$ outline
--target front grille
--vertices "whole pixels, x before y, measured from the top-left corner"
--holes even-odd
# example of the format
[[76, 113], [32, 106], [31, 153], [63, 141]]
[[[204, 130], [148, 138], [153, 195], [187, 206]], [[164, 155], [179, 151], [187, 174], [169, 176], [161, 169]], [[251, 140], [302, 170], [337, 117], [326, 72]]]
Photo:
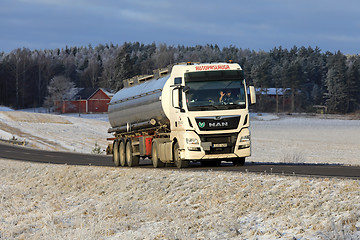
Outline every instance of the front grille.
[[208, 151], [205, 151], [206, 154], [218, 154], [233, 153], [234, 151], [234, 147], [225, 147], [223, 148], [212, 148]]
[[[201, 142], [204, 143], [212, 143], [210, 144], [203, 144], [203, 146], [205, 145], [208, 147], [204, 147], [205, 153], [208, 154], [215, 154], [232, 153], [235, 151], [234, 150], [237, 138], [237, 134], [223, 134], [221, 135], [200, 135]], [[226, 144], [226, 147], [220, 145], [222, 144]]]
[[200, 135], [200, 138], [202, 142], [206, 142], [221, 143], [235, 143], [237, 138], [237, 133], [233, 134], [226, 134], [208, 135]]

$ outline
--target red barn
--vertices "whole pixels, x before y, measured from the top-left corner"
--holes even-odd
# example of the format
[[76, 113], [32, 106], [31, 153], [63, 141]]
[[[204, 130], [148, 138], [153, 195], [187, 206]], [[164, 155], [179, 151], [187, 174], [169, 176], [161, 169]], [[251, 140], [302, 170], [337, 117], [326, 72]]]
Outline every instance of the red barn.
[[113, 94], [106, 90], [102, 88], [95, 89], [93, 88], [85, 88], [80, 90], [71, 100], [66, 100], [56, 105], [55, 110], [62, 113], [104, 113], [108, 111], [108, 104], [110, 101]]

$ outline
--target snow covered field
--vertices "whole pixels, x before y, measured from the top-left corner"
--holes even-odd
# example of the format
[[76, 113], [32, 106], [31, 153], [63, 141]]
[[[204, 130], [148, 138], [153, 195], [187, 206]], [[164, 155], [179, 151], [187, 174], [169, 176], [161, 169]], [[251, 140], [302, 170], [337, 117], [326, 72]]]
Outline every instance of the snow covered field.
[[360, 165], [360, 120], [348, 120], [332, 118], [327, 118], [328, 116], [309, 116], [305, 115], [283, 116], [278, 117], [271, 114], [263, 114], [261, 117], [254, 114], [251, 122], [252, 146], [252, 157], [248, 158], [248, 161], [261, 162], [317, 163]]
[[[0, 159], [0, 239], [187, 239], [360, 239], [360, 180], [316, 178], [245, 173], [221, 172], [190, 172], [175, 170], [54, 165], [13, 161]], [[360, 120], [325, 119], [301, 116], [280, 116], [264, 114], [262, 116], [252, 115], [251, 129], [252, 133], [253, 155], [247, 161], [262, 162], [331, 163], [360, 165]], [[81, 119], [76, 116], [40, 114], [25, 112], [2, 111], [0, 115], [0, 137], [7, 139], [14, 137], [26, 139], [31, 147], [64, 151], [91, 152], [97, 142], [105, 150], [108, 125], [105, 114], [92, 119]]]
[[[0, 139], [11, 139], [14, 137], [19, 140], [24, 140], [28, 142], [28, 146], [41, 149], [60, 151], [69, 151], [85, 153], [90, 153], [95, 149], [95, 145], [98, 144], [103, 150], [106, 149], [107, 143], [107, 138], [112, 136], [106, 132], [109, 129], [110, 125], [107, 120], [107, 114], [101, 114], [94, 115], [86, 114], [82, 114], [80, 119], [77, 114], [67, 115], [57, 115], [40, 113], [17, 111], [0, 111]], [[97, 119], [90, 119], [94, 117]]]
[[[270, 162], [301, 163], [321, 163], [355, 165], [360, 165], [360, 120], [348, 120], [297, 115], [291, 116], [284, 115], [278, 116], [271, 114], [251, 114], [252, 156], [247, 159], [248, 162]], [[57, 115], [17, 111], [4, 111], [0, 109], [0, 139], [10, 139], [14, 137], [20, 140], [26, 140], [29, 146], [44, 149], [60, 151], [67, 151], [91, 153], [95, 148], [96, 143], [104, 151], [107, 146], [106, 138], [113, 136], [106, 132], [110, 126], [106, 114], [81, 114], [81, 118], [76, 114]]]

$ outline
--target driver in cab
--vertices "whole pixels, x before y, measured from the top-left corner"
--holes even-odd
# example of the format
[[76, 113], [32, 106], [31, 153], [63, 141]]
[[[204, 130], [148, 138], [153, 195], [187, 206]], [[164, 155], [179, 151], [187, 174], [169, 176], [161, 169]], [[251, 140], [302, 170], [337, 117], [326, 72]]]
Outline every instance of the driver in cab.
[[219, 102], [223, 104], [228, 104], [233, 103], [233, 99], [231, 95], [231, 91], [229, 89], [228, 91], [224, 92], [226, 91], [220, 91], [220, 95]]

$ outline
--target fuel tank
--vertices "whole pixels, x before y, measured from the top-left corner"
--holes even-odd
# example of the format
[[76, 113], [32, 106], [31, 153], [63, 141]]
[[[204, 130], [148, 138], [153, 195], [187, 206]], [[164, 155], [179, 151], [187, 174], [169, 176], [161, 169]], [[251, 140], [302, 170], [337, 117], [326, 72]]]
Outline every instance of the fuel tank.
[[160, 123], [168, 120], [163, 109], [161, 100], [164, 86], [171, 75], [168, 75], [161, 78], [152, 80], [130, 87], [122, 89], [115, 94], [111, 100], [108, 107], [108, 117], [112, 128], [117, 128], [133, 124], [145, 122], [153, 119]]

